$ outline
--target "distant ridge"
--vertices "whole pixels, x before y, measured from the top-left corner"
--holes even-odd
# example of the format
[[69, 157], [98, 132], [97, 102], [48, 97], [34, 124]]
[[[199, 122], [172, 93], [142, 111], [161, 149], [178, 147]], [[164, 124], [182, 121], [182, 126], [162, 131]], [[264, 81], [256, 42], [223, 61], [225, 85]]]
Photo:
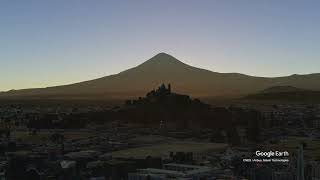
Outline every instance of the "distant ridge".
[[320, 102], [320, 91], [302, 89], [290, 86], [274, 86], [276, 87], [271, 87], [257, 93], [246, 96], [246, 99], [256, 100], [279, 101], [303, 102]]
[[320, 74], [299, 75], [295, 75], [275, 78], [257, 77], [236, 73], [220, 73], [194, 67], [184, 63], [169, 54], [163, 53], [159, 53], [143, 63], [135, 67], [116, 74], [88, 81], [68, 85], [43, 88], [17, 90], [0, 93], [0, 99], [97, 99], [101, 100], [106, 99], [126, 99], [130, 97], [144, 96], [149, 90], [163, 83], [172, 85], [172, 90], [178, 93], [187, 94], [197, 98], [216, 97], [228, 97], [226, 98], [240, 97], [260, 92], [271, 87], [282, 86], [291, 89], [291, 86], [299, 89], [314, 90], [320, 90]]
[[308, 91], [303, 89], [302, 89], [291, 86], [273, 86], [275, 87], [271, 87], [264, 90], [259, 93], [275, 93], [290, 92], [295, 92]]

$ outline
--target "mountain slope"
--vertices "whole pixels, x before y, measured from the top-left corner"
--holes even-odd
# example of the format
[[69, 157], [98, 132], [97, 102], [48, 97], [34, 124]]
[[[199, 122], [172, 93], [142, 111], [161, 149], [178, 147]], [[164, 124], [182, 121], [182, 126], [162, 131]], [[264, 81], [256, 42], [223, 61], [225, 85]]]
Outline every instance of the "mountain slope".
[[119, 98], [123, 99], [134, 96], [142, 96], [147, 92], [162, 83], [171, 83], [174, 92], [189, 94], [195, 97], [213, 97], [217, 96], [232, 97], [237, 97], [258, 92], [269, 87], [276, 86], [293, 86], [298, 88], [320, 90], [320, 84], [318, 83], [320, 79], [320, 74], [300, 75], [294, 75], [285, 77], [273, 78], [256, 77], [235, 73], [218, 73], [190, 66], [165, 53], [160, 53], [138, 66], [116, 74], [89, 81], [69, 85], [35, 89], [31, 89], [12, 91], [0, 94], [1, 98], [15, 97], [50, 98]]

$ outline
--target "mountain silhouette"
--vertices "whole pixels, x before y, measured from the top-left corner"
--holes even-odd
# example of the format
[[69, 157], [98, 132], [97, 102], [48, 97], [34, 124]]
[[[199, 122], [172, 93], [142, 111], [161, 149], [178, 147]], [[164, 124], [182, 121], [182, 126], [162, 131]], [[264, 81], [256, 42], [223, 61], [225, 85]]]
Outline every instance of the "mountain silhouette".
[[0, 98], [76, 98], [89, 98], [87, 99], [96, 98], [100, 99], [109, 98], [124, 99], [131, 97], [143, 96], [151, 89], [163, 83], [172, 85], [172, 90], [177, 93], [188, 94], [194, 97], [236, 97], [245, 96], [249, 94], [256, 93], [270, 87], [277, 86], [292, 86], [299, 88], [313, 90], [320, 90], [320, 74], [296, 75], [275, 78], [257, 77], [236, 73], [220, 73], [194, 67], [186, 64], [178, 60], [174, 57], [165, 53], [159, 53], [150, 59], [135, 67], [116, 74], [88, 81], [67, 85], [44, 88], [17, 90], [0, 93]]

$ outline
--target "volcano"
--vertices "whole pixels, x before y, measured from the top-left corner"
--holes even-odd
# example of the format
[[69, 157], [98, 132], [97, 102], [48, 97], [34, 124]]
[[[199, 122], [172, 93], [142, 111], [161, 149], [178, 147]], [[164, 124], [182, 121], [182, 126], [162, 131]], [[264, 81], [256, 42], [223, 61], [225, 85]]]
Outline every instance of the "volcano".
[[67, 85], [43, 88], [17, 90], [0, 93], [0, 99], [7, 98], [27, 98], [46, 99], [50, 98], [67, 99], [106, 99], [110, 98], [121, 99], [125, 99], [132, 97], [144, 96], [147, 92], [163, 83], [167, 84], [170, 83], [174, 92], [191, 95], [193, 97], [201, 98], [210, 97], [229, 97], [227, 98], [239, 97], [258, 92], [270, 87], [279, 86], [292, 86], [298, 88], [313, 90], [320, 90], [320, 74], [296, 75], [272, 78], [249, 76], [244, 74], [236, 73], [223, 73], [215, 72], [191, 66], [180, 61], [171, 55], [164, 53], [159, 53], [150, 59], [135, 67], [110, 76], [106, 76], [101, 78]]

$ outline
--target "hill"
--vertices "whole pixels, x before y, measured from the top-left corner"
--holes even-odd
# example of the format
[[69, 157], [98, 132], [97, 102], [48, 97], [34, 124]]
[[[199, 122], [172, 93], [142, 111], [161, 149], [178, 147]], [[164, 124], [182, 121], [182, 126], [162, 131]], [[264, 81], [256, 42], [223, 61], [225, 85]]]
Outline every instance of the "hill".
[[275, 87], [271, 87], [264, 90], [259, 93], [265, 93], [263, 94], [270, 93], [275, 93], [296, 92], [306, 91], [306, 90], [298, 88], [291, 86], [273, 86]]
[[271, 101], [281, 101], [300, 102], [304, 103], [309, 102], [320, 102], [320, 91], [316, 91], [301, 89], [295, 87], [289, 86], [276, 86], [274, 87], [268, 88], [258, 93], [246, 96], [246, 99], [256, 100], [261, 101], [261, 100], [266, 101], [264, 100]]
[[167, 84], [170, 83], [175, 92], [183, 94], [189, 94], [193, 97], [203, 98], [210, 97], [238, 97], [259, 92], [269, 87], [278, 86], [293, 86], [298, 88], [314, 90], [320, 90], [320, 74], [296, 75], [275, 78], [257, 77], [236, 73], [220, 73], [194, 67], [188, 65], [165, 53], [160, 53], [143, 63], [135, 67], [116, 74], [88, 81], [68, 85], [34, 89], [28, 89], [11, 91], [0, 93], [0, 99], [125, 99], [133, 97], [142, 96], [146, 94], [148, 90], [163, 83]]

